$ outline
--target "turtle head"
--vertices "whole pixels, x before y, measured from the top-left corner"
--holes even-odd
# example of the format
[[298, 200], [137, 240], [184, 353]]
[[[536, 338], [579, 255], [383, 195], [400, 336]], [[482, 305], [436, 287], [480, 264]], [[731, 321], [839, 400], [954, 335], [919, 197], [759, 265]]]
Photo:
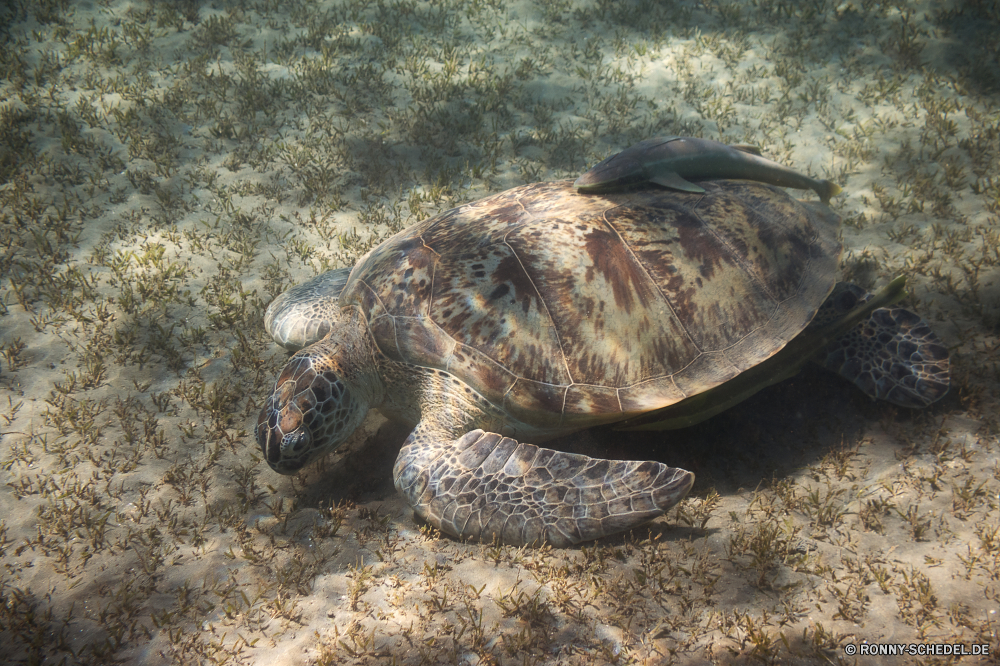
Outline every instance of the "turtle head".
[[255, 436], [266, 460], [272, 469], [283, 474], [293, 474], [311, 462], [334, 450], [352, 434], [365, 418], [369, 405], [362, 395], [365, 392], [354, 389], [344, 376], [344, 369], [337, 359], [338, 346], [329, 337], [295, 354], [289, 361], [276, 379], [273, 390], [261, 411], [255, 429]]

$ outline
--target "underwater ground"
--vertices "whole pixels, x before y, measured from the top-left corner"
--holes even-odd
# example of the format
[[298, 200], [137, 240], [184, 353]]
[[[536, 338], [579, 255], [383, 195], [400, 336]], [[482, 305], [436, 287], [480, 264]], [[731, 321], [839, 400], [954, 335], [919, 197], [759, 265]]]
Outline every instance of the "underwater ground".
[[[1000, 663], [1000, 62], [1000, 10], [993, 0], [914, 1], [834, 0], [669, 1], [335, 0], [10, 0], [0, 11], [0, 661], [6, 664], [935, 664]], [[404, 433], [374, 416], [342, 450], [298, 478], [279, 477], [263, 463], [250, 429], [285, 355], [262, 331], [262, 312], [275, 294], [322, 271], [347, 265], [396, 230], [452, 206], [526, 182], [573, 177], [612, 152], [657, 134], [691, 135], [760, 146], [767, 157], [844, 186], [832, 205], [844, 217], [844, 274], [868, 288], [907, 275], [910, 307], [924, 315], [952, 351], [953, 387], [943, 401], [919, 413], [873, 402], [839, 379], [812, 369], [697, 427], [676, 433], [589, 433], [581, 443], [598, 456], [662, 460], [698, 473], [691, 497], [647, 528], [572, 550], [526, 549], [457, 543], [417, 524], [392, 488], [391, 465]], [[990, 645], [990, 656], [852, 657], [850, 647], [868, 643]]]

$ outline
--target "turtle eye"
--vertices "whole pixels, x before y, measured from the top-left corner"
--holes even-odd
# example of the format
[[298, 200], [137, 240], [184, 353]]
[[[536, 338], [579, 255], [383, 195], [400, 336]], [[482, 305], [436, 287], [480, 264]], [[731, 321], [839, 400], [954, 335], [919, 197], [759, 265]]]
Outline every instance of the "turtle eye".
[[312, 438], [308, 428], [301, 427], [281, 438], [280, 445], [280, 449], [283, 469], [291, 471], [297, 470], [302, 467], [309, 451]]

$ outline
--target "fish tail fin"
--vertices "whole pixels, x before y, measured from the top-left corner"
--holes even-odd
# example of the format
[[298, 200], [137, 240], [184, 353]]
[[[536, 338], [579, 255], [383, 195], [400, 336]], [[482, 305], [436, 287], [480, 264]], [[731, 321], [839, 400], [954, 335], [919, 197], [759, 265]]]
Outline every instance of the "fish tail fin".
[[842, 192], [842, 188], [838, 185], [828, 180], [822, 180], [818, 182], [817, 192], [823, 203], [828, 203], [832, 197]]

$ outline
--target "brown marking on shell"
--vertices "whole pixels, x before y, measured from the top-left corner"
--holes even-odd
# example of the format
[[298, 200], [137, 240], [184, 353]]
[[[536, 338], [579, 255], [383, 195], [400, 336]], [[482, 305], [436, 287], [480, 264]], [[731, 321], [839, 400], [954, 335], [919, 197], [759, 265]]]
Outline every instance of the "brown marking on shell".
[[437, 367], [443, 359], [449, 359], [454, 351], [458, 344], [453, 337], [442, 335], [441, 330], [430, 317], [395, 317], [396, 336], [401, 356], [405, 362], [424, 367]]
[[636, 297], [643, 308], [648, 307], [653, 298], [652, 287], [645, 273], [636, 261], [629, 248], [623, 243], [618, 235], [606, 229], [598, 228], [588, 232], [586, 236], [585, 248], [592, 264], [585, 273], [587, 282], [592, 282], [596, 268], [610, 287], [617, 307], [626, 313], [631, 314], [633, 303]]
[[519, 378], [504, 397], [503, 407], [513, 418], [541, 427], [557, 427], [562, 425], [562, 416], [567, 386], [555, 385]]
[[[671, 317], [655, 288], [623, 242], [604, 222], [603, 211], [568, 222], [558, 218], [528, 225], [507, 235], [507, 241], [530, 272], [548, 310], [570, 378], [576, 383], [617, 388], [663, 374], [665, 363], [679, 365], [701, 352], [686, 340], [683, 328], [675, 317]], [[616, 255], [617, 259], [600, 262], [602, 256]]]
[[[710, 189], [711, 196], [683, 195], [662, 204], [609, 211], [608, 220], [622, 235], [661, 292], [695, 347], [703, 352], [727, 349], [773, 321], [778, 303], [795, 295], [806, 272], [809, 257], [808, 242], [815, 233], [794, 224], [801, 221], [801, 214], [791, 219], [778, 210], [774, 217], [765, 217], [742, 203], [738, 192], [715, 192]], [[794, 258], [805, 253], [805, 262], [789, 261], [783, 265], [776, 255], [790, 244]], [[667, 237], [643, 222], [651, 219], [660, 219], [674, 231]], [[770, 244], [777, 246], [770, 256], [761, 250]]]
[[507, 391], [512, 387], [517, 380], [517, 376], [478, 350], [467, 345], [457, 344], [445, 368], [449, 372], [460, 377], [477, 377], [477, 389], [482, 396], [495, 404], [501, 404]]
[[479, 252], [473, 253], [459, 245], [453, 248], [439, 245], [435, 248], [448, 259], [439, 263], [436, 273], [431, 314], [444, 333], [481, 352], [505, 368], [517, 370], [516, 374], [555, 384], [565, 384], [571, 381], [560, 353], [557, 332], [553, 329], [547, 308], [511, 246], [501, 238], [491, 244], [479, 247]]
[[[541, 427], [594, 421], [602, 413], [620, 413], [616, 393], [626, 413], [662, 407], [716, 385], [771, 356], [802, 330], [833, 285], [840, 245], [835, 241], [839, 220], [826, 207], [801, 205], [773, 186], [739, 181], [704, 181], [705, 195], [652, 189], [604, 196], [578, 195], [569, 182], [531, 184], [456, 208], [412, 227], [372, 251], [357, 266], [340, 302], [373, 308], [372, 334], [379, 348], [393, 358], [400, 356], [430, 367], [445, 368], [524, 421]], [[392, 327], [381, 320], [395, 317]]]
[[[402, 231], [363, 258], [365, 269], [356, 279], [354, 272], [340, 298], [341, 302], [347, 303], [356, 302], [363, 298], [369, 299], [373, 294], [390, 316], [412, 316], [426, 314], [429, 309], [434, 269], [439, 257], [423, 242], [420, 236]], [[363, 284], [371, 289], [372, 294], [358, 293]]]
[[607, 422], [608, 418], [600, 418], [601, 416], [614, 414], [616, 419], [620, 418], [621, 412], [618, 389], [608, 387], [578, 384], [574, 384], [568, 387], [565, 398], [566, 406], [566, 413], [573, 414], [595, 414], [595, 423]]
[[[509, 295], [512, 301], [518, 305], [524, 314], [529, 314], [533, 306], [537, 312], [541, 312], [545, 309], [533, 284], [517, 256], [508, 254], [498, 262], [495, 269], [490, 275], [490, 279], [496, 286], [489, 296], [491, 302], [503, 297]], [[505, 250], [509, 253], [509, 247]]]

